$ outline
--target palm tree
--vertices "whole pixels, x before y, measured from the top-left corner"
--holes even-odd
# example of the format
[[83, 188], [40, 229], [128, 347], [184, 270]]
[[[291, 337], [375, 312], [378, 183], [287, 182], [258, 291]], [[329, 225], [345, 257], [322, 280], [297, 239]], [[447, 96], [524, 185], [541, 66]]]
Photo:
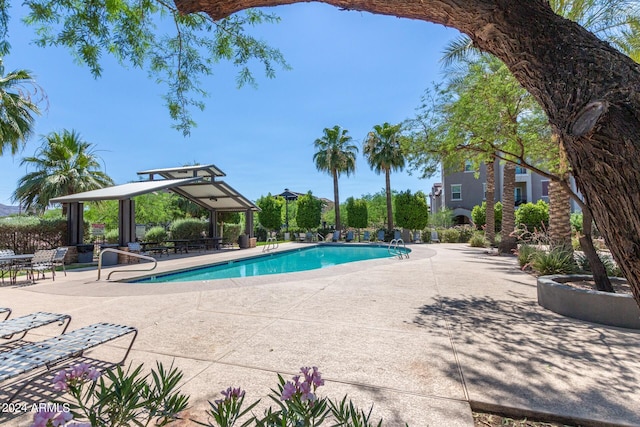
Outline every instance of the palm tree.
[[502, 202], [503, 206], [501, 239], [499, 247], [500, 253], [510, 254], [517, 246], [516, 238], [512, 233], [515, 228], [515, 203], [514, 196], [516, 177], [516, 167], [514, 163], [510, 162], [505, 162], [503, 170], [503, 189]]
[[372, 132], [369, 132], [364, 142], [363, 152], [371, 168], [378, 174], [384, 171], [385, 175], [386, 202], [387, 204], [387, 225], [388, 231], [393, 231], [393, 222], [391, 193], [390, 176], [391, 170], [397, 171], [403, 169], [405, 165], [405, 158], [401, 148], [399, 136], [401, 125], [391, 125], [386, 122], [381, 125], [375, 125]]
[[36, 89], [35, 82], [27, 70], [18, 70], [4, 75], [4, 65], [0, 57], [0, 155], [3, 155], [6, 149], [10, 149], [12, 156], [16, 154], [24, 145], [33, 132], [34, 120], [34, 114], [40, 114], [40, 110], [32, 98], [36, 91], [27, 90], [28, 85]]
[[52, 198], [102, 188], [113, 184], [113, 180], [101, 170], [99, 159], [94, 153], [92, 144], [82, 140], [80, 135], [74, 131], [63, 130], [62, 134], [53, 132], [43, 138], [43, 143], [33, 157], [24, 157], [20, 164], [34, 167], [35, 171], [29, 173], [19, 180], [18, 186], [13, 195], [14, 201], [19, 201], [26, 210], [32, 209], [43, 213]]
[[495, 156], [491, 155], [489, 160], [486, 161], [486, 193], [485, 197], [486, 203], [486, 212], [485, 216], [486, 220], [485, 229], [485, 236], [492, 246], [495, 241], [495, 167]]
[[317, 151], [313, 157], [317, 170], [329, 173], [333, 179], [335, 211], [336, 225], [336, 229], [340, 231], [340, 208], [339, 203], [338, 180], [341, 173], [345, 173], [348, 176], [355, 171], [356, 163], [356, 155], [358, 152], [358, 146], [351, 144], [352, 138], [348, 135], [348, 131], [337, 125], [332, 128], [325, 128], [323, 137], [315, 140], [314, 145]]

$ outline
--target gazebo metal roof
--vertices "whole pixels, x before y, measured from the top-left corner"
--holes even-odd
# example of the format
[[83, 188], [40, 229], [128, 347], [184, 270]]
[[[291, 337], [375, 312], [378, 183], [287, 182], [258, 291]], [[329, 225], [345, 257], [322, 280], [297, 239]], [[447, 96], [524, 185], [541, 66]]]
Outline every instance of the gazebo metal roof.
[[249, 210], [256, 211], [260, 210], [257, 206], [229, 185], [223, 181], [215, 181], [216, 177], [226, 176], [221, 170], [214, 165], [199, 165], [174, 168], [157, 169], [138, 172], [138, 176], [148, 174], [152, 179], [156, 174], [164, 178], [129, 183], [51, 199], [52, 203], [66, 203], [108, 200], [122, 200], [129, 199], [135, 196], [165, 189], [172, 191], [208, 210], [225, 211], [244, 211]]

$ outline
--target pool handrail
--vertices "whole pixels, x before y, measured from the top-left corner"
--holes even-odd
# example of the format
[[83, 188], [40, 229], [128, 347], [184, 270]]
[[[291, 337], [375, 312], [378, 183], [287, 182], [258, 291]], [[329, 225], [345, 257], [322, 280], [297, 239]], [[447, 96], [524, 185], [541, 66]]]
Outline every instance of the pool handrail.
[[[409, 258], [409, 254], [407, 250], [406, 251], [406, 246], [402, 238], [398, 239], [393, 238], [389, 243], [388, 248], [389, 254], [394, 256], [398, 256], [399, 259], [403, 259], [404, 257]], [[401, 244], [404, 250], [401, 250], [399, 247]]]
[[107, 252], [111, 252], [124, 255], [143, 259], [155, 262], [154, 263], [153, 267], [149, 269], [138, 269], [116, 270], [111, 271], [107, 277], [109, 281], [112, 274], [118, 272], [143, 272], [150, 271], [154, 270], [157, 266], [157, 260], [150, 256], [135, 253], [112, 248], [105, 248], [100, 251], [98, 258], [98, 276], [96, 281], [99, 281], [101, 277], [102, 259], [103, 254]]

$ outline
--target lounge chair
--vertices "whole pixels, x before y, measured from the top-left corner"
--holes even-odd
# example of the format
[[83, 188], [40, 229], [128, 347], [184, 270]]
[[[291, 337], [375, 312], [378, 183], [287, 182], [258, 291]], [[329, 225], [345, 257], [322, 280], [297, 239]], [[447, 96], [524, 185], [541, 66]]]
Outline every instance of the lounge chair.
[[380, 241], [384, 241], [385, 239], [385, 234], [384, 230], [379, 230], [377, 233], [377, 240]]
[[54, 267], [61, 266], [64, 274], [66, 276], [65, 262], [65, 258], [68, 251], [68, 247], [60, 247], [56, 249], [56, 251], [55, 255], [53, 259], [53, 263]]
[[132, 347], [137, 335], [137, 329], [132, 327], [105, 323], [97, 323], [51, 338], [42, 341], [31, 343], [0, 353], [0, 383], [7, 380], [33, 371], [39, 368], [45, 367], [49, 370], [70, 359], [82, 356], [83, 352], [104, 343], [132, 334], [133, 337], [122, 360], [117, 363], [122, 364], [126, 359]]
[[370, 242], [370, 233], [367, 229], [363, 234], [363, 238], [362, 240], [366, 242]]
[[[71, 319], [71, 315], [42, 312], [37, 312], [31, 314], [6, 320], [0, 322], [0, 339], [14, 341], [22, 339], [31, 330], [43, 326], [58, 322], [61, 326], [65, 325], [61, 333], [65, 333]], [[16, 338], [13, 337], [18, 334], [22, 334]]]
[[298, 235], [298, 240], [299, 242], [303, 242], [307, 241], [306, 236], [306, 234], [302, 232], [299, 232]]
[[333, 232], [332, 241], [334, 242], [338, 242], [340, 240], [341, 236], [341, 234], [339, 230], [337, 230]]
[[11, 314], [12, 310], [10, 308], [0, 307], [0, 314], [3, 313], [7, 313], [5, 319], [5, 320], [8, 319]]
[[398, 240], [402, 238], [401, 233], [399, 230], [394, 230], [394, 239]]
[[345, 237], [346, 242], [350, 242], [354, 240], [354, 234], [352, 230], [350, 230], [347, 232], [346, 239]]

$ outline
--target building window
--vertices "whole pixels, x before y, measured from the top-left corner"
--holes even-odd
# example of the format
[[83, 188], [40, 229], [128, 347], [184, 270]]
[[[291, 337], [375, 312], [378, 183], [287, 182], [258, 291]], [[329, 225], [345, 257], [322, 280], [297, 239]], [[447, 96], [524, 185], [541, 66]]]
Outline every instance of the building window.
[[486, 196], [487, 186], [486, 182], [484, 183], [483, 184], [483, 200], [486, 200]]
[[466, 160], [464, 164], [464, 172], [474, 172], [472, 163], [470, 160]]
[[549, 195], [549, 181], [547, 180], [545, 181], [541, 181], [541, 196], [544, 197], [548, 197]]
[[520, 166], [516, 166], [515, 172], [518, 176], [519, 175], [527, 174], [527, 169]]
[[462, 200], [461, 191], [462, 184], [455, 184], [451, 186], [451, 200], [454, 201], [458, 200]]
[[518, 206], [524, 202], [525, 203], [527, 202], [522, 200], [522, 189], [519, 187], [515, 187], [514, 189], [514, 193], [515, 205]]

